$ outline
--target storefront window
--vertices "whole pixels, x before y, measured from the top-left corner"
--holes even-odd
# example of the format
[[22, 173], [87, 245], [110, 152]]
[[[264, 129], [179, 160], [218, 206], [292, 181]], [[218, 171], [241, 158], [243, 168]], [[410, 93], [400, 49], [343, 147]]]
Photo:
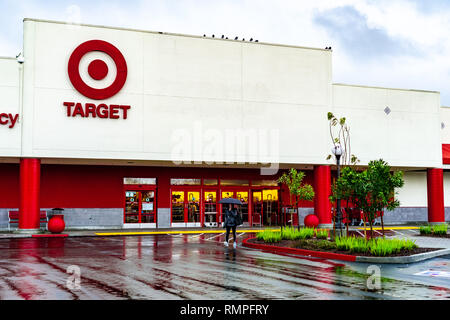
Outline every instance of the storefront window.
[[278, 199], [278, 190], [273, 190], [274, 189], [270, 190], [263, 190], [263, 200], [266, 201], [277, 201]]
[[277, 181], [273, 180], [252, 180], [252, 186], [278, 186], [278, 185]]
[[248, 186], [249, 184], [249, 180], [231, 180], [223, 179], [225, 180], [221, 180], [221, 186]]
[[210, 186], [214, 185], [218, 185], [218, 179], [204, 179], [204, 185]]
[[201, 183], [201, 179], [185, 179], [173, 178], [175, 179], [170, 179], [170, 184], [173, 185], [200, 185]]
[[156, 185], [156, 178], [134, 178], [127, 177], [123, 178], [123, 183], [127, 185], [144, 185], [142, 184], [149, 185]]

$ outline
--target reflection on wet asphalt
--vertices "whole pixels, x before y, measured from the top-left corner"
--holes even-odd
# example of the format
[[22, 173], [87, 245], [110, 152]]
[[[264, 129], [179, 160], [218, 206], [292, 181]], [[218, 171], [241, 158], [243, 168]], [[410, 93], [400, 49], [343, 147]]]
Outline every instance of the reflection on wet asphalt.
[[[382, 266], [381, 290], [367, 290], [368, 276], [366, 264], [345, 264], [330, 260], [302, 258], [286, 255], [278, 255], [244, 248], [239, 245], [237, 249], [223, 247], [224, 234], [185, 235], [165, 235], [114, 237], [46, 238], [7, 239], [0, 241], [0, 299], [228, 299], [427, 299], [450, 299], [450, 279], [430, 280], [412, 274], [432, 267], [449, 269], [449, 256], [410, 266]], [[79, 289], [71, 287], [73, 275], [66, 272], [70, 265], [79, 266], [81, 274]], [[254, 234], [239, 234], [239, 243], [245, 238]]]

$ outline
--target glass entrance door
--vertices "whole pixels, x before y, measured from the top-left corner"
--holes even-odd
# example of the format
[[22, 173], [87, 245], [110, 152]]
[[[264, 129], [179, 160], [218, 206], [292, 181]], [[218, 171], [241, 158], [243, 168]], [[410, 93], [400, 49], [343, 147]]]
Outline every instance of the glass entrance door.
[[260, 226], [262, 225], [263, 207], [262, 196], [262, 192], [260, 191], [252, 191], [252, 225]]
[[[200, 192], [198, 191], [187, 191], [187, 212], [185, 212], [185, 218], [186, 226], [189, 227], [200, 227]], [[187, 217], [187, 222], [186, 220]]]
[[218, 225], [218, 217], [217, 196], [217, 192], [215, 191], [204, 191], [204, 226], [209, 227], [217, 227]]
[[185, 199], [184, 195], [184, 191], [172, 191], [171, 201], [172, 201], [171, 207], [172, 221], [172, 225], [184, 224], [184, 214], [185, 204], [184, 199]]
[[124, 223], [139, 223], [139, 192], [137, 191], [126, 191], [125, 194], [125, 206], [124, 219]]
[[125, 193], [124, 224], [124, 228], [156, 228], [156, 190], [126, 190]]
[[268, 189], [266, 190], [262, 190], [262, 200], [263, 198], [262, 211], [263, 223], [265, 226], [269, 226], [280, 225], [282, 221], [279, 221], [280, 216], [278, 213], [278, 189]]
[[242, 203], [242, 205], [238, 209], [241, 215], [242, 215], [243, 225], [244, 226], [249, 226], [249, 209], [248, 202], [249, 204], [248, 197], [248, 191], [237, 191], [236, 194], [236, 198], [240, 200]]
[[175, 190], [171, 192], [171, 206], [172, 222], [172, 226], [187, 227], [201, 227], [200, 206], [200, 191], [192, 190]]
[[155, 198], [155, 191], [142, 191], [141, 194], [141, 224], [156, 224]]

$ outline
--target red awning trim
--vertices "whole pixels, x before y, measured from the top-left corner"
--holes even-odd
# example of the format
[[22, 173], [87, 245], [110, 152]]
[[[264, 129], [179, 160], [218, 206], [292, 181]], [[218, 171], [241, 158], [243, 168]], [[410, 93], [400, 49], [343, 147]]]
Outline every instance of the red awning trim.
[[442, 144], [442, 154], [443, 160], [442, 158], [443, 164], [450, 164], [450, 144]]

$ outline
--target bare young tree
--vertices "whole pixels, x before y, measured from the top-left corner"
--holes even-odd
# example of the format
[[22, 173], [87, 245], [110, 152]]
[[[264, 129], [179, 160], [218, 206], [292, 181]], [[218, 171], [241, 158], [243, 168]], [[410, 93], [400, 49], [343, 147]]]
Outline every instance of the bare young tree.
[[[328, 117], [329, 125], [330, 136], [332, 140], [334, 147], [340, 147], [342, 150], [341, 162], [343, 166], [351, 165], [355, 165], [361, 161], [351, 152], [350, 133], [350, 129], [346, 121], [345, 117], [338, 119], [332, 112], [328, 112], [327, 117]], [[332, 156], [330, 153], [326, 159], [328, 160], [332, 158]]]

